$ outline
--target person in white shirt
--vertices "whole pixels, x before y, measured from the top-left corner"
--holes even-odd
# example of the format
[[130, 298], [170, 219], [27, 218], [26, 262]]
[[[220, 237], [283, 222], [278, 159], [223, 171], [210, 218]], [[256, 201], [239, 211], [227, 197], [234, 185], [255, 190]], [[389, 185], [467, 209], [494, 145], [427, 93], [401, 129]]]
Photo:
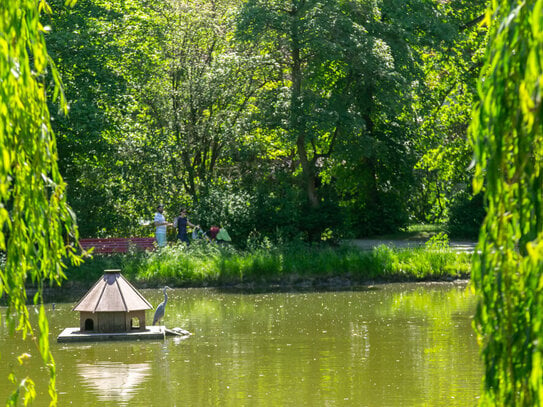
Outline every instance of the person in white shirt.
[[167, 222], [163, 213], [164, 209], [162, 204], [157, 206], [157, 211], [154, 217], [154, 224], [156, 228], [155, 236], [157, 243], [159, 247], [164, 247], [167, 241], [166, 238], [167, 230], [167, 226], [171, 226], [171, 223]]

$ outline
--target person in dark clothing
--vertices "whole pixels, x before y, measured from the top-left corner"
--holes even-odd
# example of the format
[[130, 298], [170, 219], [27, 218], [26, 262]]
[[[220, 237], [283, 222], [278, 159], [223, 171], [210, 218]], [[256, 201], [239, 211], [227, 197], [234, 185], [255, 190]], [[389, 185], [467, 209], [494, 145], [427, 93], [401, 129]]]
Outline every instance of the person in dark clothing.
[[191, 223], [188, 219], [186, 209], [182, 208], [178, 217], [175, 218], [174, 223], [174, 227], [177, 227], [178, 233], [177, 237], [179, 241], [186, 242], [184, 243], [190, 244], [188, 237], [187, 230], [187, 225], [194, 228], [198, 226]]

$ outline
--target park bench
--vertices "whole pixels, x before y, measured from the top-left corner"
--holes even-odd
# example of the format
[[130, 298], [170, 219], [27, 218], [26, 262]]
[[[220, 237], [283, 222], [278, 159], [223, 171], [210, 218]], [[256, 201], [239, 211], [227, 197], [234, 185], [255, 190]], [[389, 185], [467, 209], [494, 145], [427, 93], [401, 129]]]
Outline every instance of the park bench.
[[99, 254], [120, 253], [127, 253], [131, 246], [139, 250], [155, 250], [155, 238], [151, 237], [131, 237], [129, 238], [96, 238], [80, 239], [79, 242], [83, 249], [87, 250], [93, 247], [94, 248], [93, 253]]

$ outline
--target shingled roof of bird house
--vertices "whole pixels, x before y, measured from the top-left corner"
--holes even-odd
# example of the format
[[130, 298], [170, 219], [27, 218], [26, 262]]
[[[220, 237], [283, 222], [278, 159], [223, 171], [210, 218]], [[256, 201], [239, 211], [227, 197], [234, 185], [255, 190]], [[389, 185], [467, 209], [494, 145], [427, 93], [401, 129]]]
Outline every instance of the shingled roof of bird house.
[[76, 305], [72, 311], [89, 312], [126, 312], [142, 310], [153, 309], [152, 305], [121, 275], [120, 270], [105, 270], [105, 273], [94, 285]]

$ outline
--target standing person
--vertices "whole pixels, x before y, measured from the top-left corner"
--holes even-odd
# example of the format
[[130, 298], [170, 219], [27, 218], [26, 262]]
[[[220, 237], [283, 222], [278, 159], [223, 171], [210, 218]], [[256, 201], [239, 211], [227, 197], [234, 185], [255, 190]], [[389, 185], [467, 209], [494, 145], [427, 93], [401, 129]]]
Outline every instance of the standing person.
[[190, 244], [187, 233], [187, 225], [194, 228], [199, 226], [193, 225], [188, 219], [186, 210], [181, 207], [179, 216], [175, 218], [174, 223], [174, 227], [178, 227], [178, 234], [177, 239], [188, 244]]
[[167, 222], [163, 213], [164, 209], [162, 204], [157, 205], [157, 211], [154, 217], [154, 224], [156, 228], [155, 236], [157, 243], [159, 247], [165, 247], [166, 243], [167, 226], [171, 226], [171, 223]]

